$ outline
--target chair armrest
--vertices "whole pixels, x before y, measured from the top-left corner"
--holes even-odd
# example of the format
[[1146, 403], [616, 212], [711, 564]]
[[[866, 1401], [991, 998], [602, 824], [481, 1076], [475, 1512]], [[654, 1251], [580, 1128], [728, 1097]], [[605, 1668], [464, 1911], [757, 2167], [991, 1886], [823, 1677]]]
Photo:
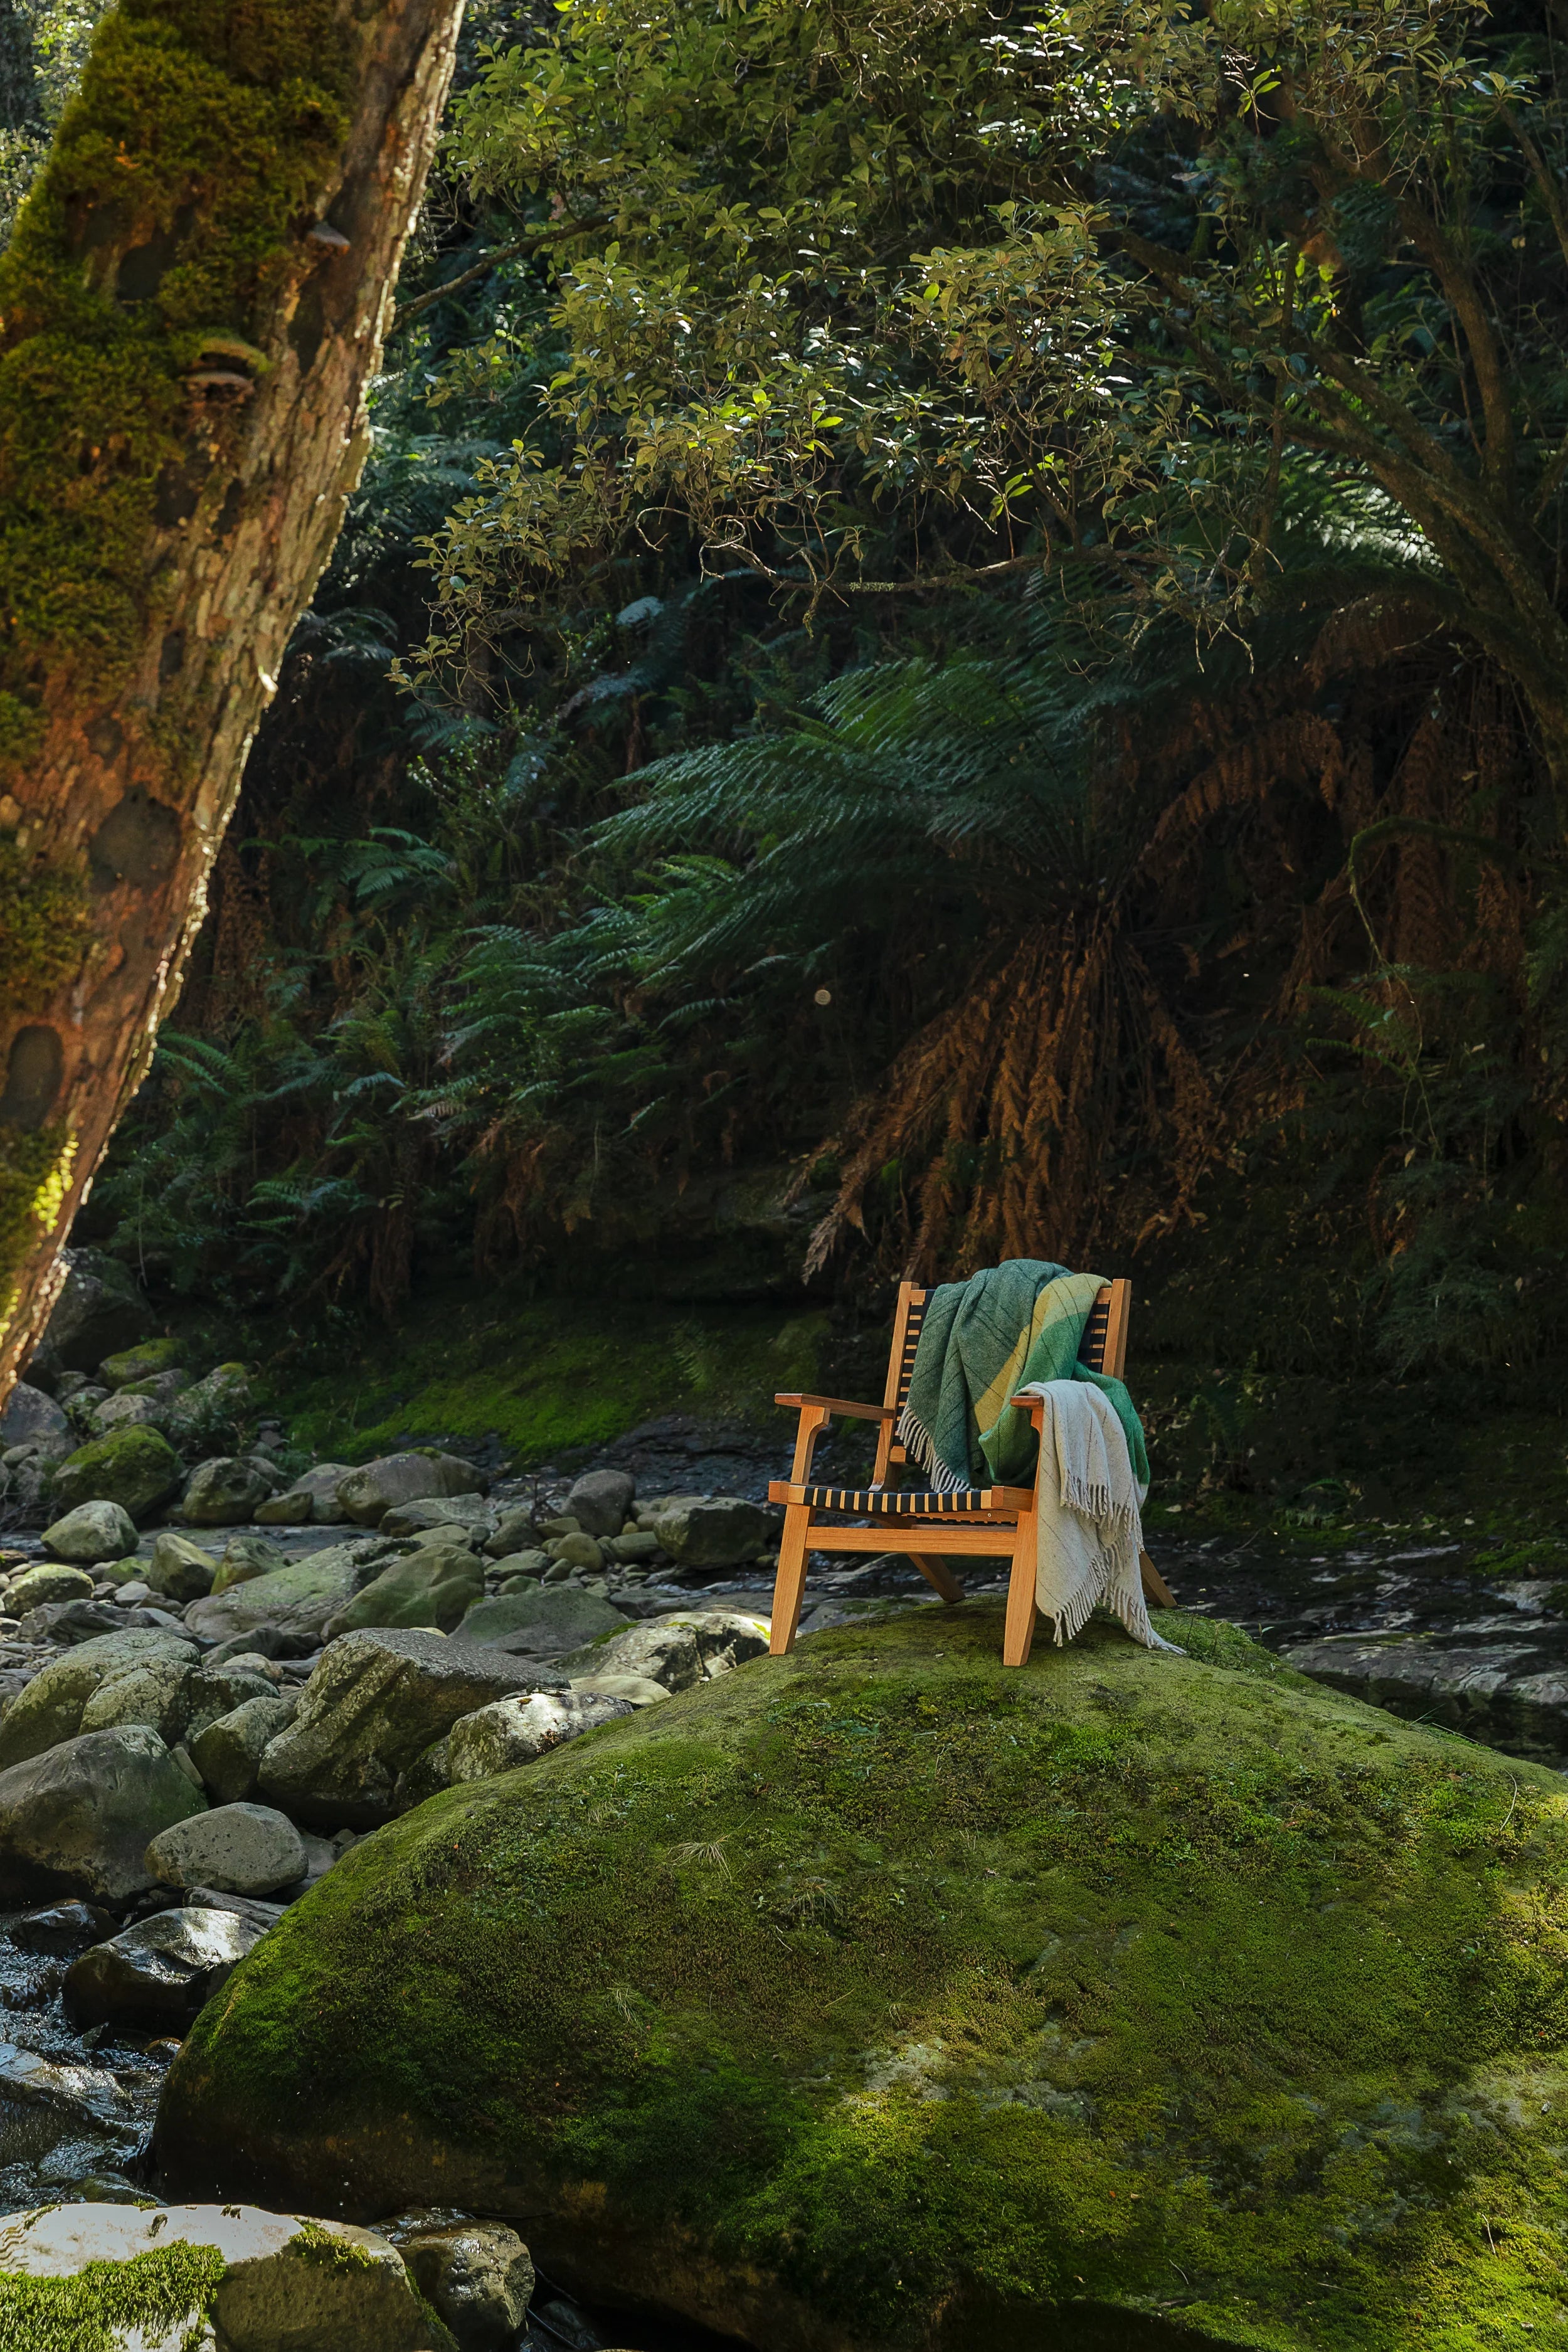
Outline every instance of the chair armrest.
[[833, 1414], [873, 1422], [879, 1422], [893, 1416], [897, 1408], [886, 1405], [872, 1405], [797, 1392], [775, 1393], [775, 1405], [791, 1409], [814, 1408], [823, 1409]]
[[1037, 1394], [1023, 1393], [1013, 1396], [1008, 1402], [1012, 1407], [1027, 1414], [1039, 1424], [1043, 1415], [1045, 1399]]

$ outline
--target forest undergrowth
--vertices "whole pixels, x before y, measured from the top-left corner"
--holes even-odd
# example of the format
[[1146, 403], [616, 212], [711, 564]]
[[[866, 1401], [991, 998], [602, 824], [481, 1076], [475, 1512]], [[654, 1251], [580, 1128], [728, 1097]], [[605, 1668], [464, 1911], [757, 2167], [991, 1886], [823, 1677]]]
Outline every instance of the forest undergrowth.
[[[1560, 719], [1547, 676], [1561, 627], [1568, 409], [1557, 9], [1095, 6], [1009, 13], [903, 0], [676, 11], [582, 0], [564, 12], [473, 11], [447, 141], [374, 407], [374, 455], [255, 751], [185, 991], [78, 1231], [134, 1263], [171, 1314], [224, 1321], [297, 1393], [441, 1323], [446, 1301], [492, 1296], [543, 1360], [616, 1295], [644, 1297], [671, 1403], [760, 1407], [776, 1331], [810, 1327], [827, 1363], [875, 1343], [896, 1276], [945, 1276], [1016, 1253], [1131, 1272], [1183, 1507], [1254, 1493], [1329, 1520], [1384, 1493], [1371, 1430], [1415, 1465], [1432, 1415], [1521, 1414], [1521, 1479], [1553, 1512], [1563, 1486], [1565, 1036]], [[569, 1442], [565, 1428], [493, 1404], [524, 1452]], [[361, 1434], [392, 1433], [397, 1383], [375, 1379]], [[635, 1419], [658, 1385], [638, 1370], [615, 1394]], [[726, 1312], [737, 1335], [719, 1373], [700, 1368]]]

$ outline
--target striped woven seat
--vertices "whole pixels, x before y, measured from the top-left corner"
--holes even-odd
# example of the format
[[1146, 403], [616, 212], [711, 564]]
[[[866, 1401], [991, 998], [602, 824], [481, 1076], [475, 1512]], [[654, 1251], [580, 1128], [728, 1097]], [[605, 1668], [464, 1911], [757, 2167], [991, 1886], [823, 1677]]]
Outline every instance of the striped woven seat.
[[1007, 1488], [959, 1490], [945, 1492], [871, 1488], [852, 1491], [818, 1486], [788, 1488], [788, 1499], [800, 1501], [811, 1508], [861, 1515], [931, 1516], [956, 1516], [987, 1510], [1016, 1508], [1017, 1490]]
[[[909, 1459], [894, 1433], [907, 1398], [929, 1292], [905, 1281], [900, 1288], [884, 1400], [879, 1406], [797, 1392], [777, 1395], [775, 1403], [799, 1412], [791, 1478], [769, 1484], [769, 1499], [785, 1509], [773, 1608], [771, 1648], [778, 1655], [793, 1648], [811, 1553], [882, 1553], [889, 1547], [889, 1519], [902, 1523], [894, 1542], [944, 1601], [959, 1601], [963, 1594], [948, 1556], [1009, 1557], [1011, 1567], [1003, 1651], [1004, 1664], [1019, 1666], [1028, 1658], [1036, 1613], [1037, 1489], [1003, 1486], [942, 1492], [885, 1484]], [[837, 1417], [878, 1423], [879, 1436], [871, 1485], [858, 1490], [810, 1484], [815, 1446]], [[1084, 1328], [1078, 1356], [1089, 1370], [1120, 1378], [1123, 1370], [1131, 1300], [1131, 1284], [1121, 1278], [1102, 1286]], [[1159, 1605], [1173, 1606], [1171, 1594], [1145, 1553], [1142, 1569], [1146, 1593]], [[1040, 1426], [1040, 1399], [1021, 1394], [1011, 1401]], [[845, 1517], [868, 1519], [871, 1525], [844, 1525]]]

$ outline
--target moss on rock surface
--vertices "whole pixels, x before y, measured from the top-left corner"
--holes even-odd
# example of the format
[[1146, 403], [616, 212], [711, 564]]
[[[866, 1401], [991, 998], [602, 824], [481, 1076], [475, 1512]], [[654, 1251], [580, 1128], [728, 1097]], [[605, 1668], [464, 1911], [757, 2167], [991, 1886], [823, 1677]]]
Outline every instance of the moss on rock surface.
[[149, 1424], [121, 1429], [92, 1441], [64, 1458], [56, 1467], [51, 1479], [51, 1497], [61, 1513], [91, 1499], [118, 1503], [135, 1519], [142, 1518], [177, 1491], [182, 1477], [179, 1459], [164, 1437]]
[[1568, 1801], [1556, 1777], [1308, 1685], [1229, 1630], [1178, 1618], [1185, 1658], [1146, 1654], [1107, 1627], [1013, 1674], [999, 1666], [1000, 1610], [978, 1607], [831, 1632], [589, 1736], [521, 1771], [441, 1796], [360, 1844], [269, 1934], [204, 2012], [168, 2080], [160, 2152], [182, 2188], [374, 2216], [418, 2201], [515, 2215], [545, 2271], [600, 2297], [639, 2296], [770, 2347], [1231, 2346], [1458, 2352], [1564, 2330], [1568, 2111]]

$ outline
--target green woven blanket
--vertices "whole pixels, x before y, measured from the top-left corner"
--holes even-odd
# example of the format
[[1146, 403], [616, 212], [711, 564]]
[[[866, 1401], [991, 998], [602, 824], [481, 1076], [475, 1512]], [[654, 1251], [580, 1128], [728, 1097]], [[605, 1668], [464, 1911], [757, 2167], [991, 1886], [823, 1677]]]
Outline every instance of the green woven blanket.
[[1103, 1280], [1045, 1262], [1019, 1258], [977, 1273], [966, 1282], [939, 1286], [928, 1297], [909, 1393], [896, 1434], [938, 1490], [947, 1491], [988, 1484], [1028, 1485], [1034, 1477], [1038, 1442], [1031, 1418], [1009, 1406], [1010, 1396], [1027, 1384], [1070, 1378], [1092, 1382], [1109, 1397], [1125, 1431], [1134, 1476], [1146, 1487], [1150, 1473], [1142, 1428], [1124, 1383], [1089, 1370], [1077, 1357], [1085, 1327]]

